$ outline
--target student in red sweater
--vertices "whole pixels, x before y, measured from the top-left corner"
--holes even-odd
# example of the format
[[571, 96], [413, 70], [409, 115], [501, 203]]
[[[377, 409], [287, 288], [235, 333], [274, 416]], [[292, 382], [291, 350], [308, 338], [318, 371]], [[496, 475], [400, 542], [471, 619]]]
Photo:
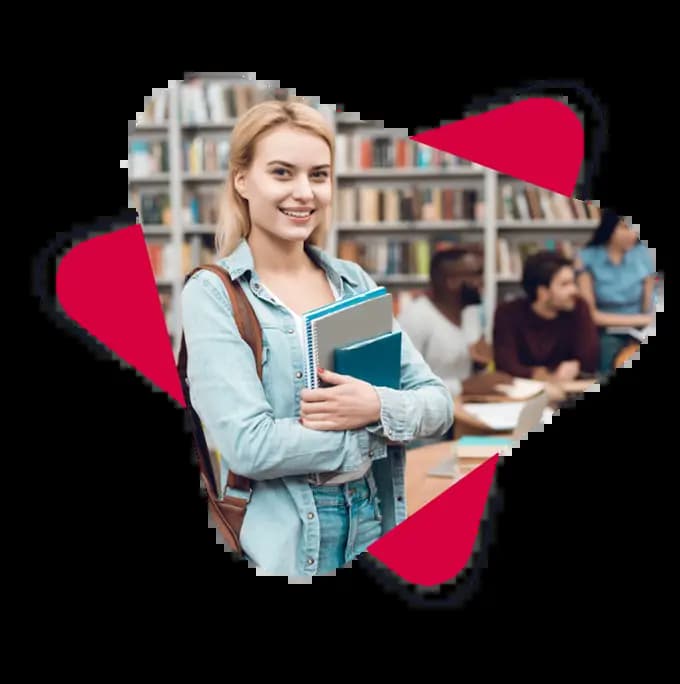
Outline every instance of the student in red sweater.
[[496, 369], [514, 376], [547, 381], [569, 381], [582, 375], [595, 376], [599, 361], [599, 343], [597, 330], [588, 306], [578, 293], [572, 262], [555, 252], [540, 252], [526, 258], [522, 282], [527, 297], [503, 303], [497, 308], [494, 324], [494, 352]]

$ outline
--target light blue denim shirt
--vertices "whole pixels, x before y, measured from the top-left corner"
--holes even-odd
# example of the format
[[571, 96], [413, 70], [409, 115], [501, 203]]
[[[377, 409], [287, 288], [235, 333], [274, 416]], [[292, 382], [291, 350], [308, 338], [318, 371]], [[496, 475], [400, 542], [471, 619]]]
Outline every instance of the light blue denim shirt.
[[[225, 288], [216, 274], [203, 270], [193, 275], [182, 290], [182, 320], [187, 350], [187, 379], [191, 401], [210, 440], [222, 456], [222, 482], [226, 482], [227, 468], [255, 482], [241, 532], [241, 541], [246, 558], [269, 574], [296, 577], [315, 575], [319, 556], [320, 528], [308, 474], [313, 473], [354, 470], [370, 459], [381, 505], [383, 534], [406, 518], [405, 483], [405, 445], [419, 437], [445, 436], [453, 421], [453, 401], [443, 382], [434, 375], [403, 330], [401, 389], [376, 387], [381, 400], [381, 421], [365, 428], [345, 431], [319, 431], [304, 427], [299, 421], [300, 395], [304, 387], [305, 356], [290, 313], [275, 302], [260, 283], [248, 242], [243, 240], [231, 255], [218, 261], [242, 287], [257, 315], [263, 331], [263, 382], [259, 380], [251, 350], [239, 334]], [[325, 272], [343, 299], [376, 287], [376, 283], [357, 264], [335, 258], [310, 245], [306, 252]], [[393, 330], [400, 329], [395, 319]]]
[[644, 279], [656, 272], [649, 250], [644, 243], [638, 242], [635, 246], [624, 254], [621, 263], [615, 264], [609, 256], [606, 245], [584, 247], [579, 253], [584, 269], [592, 274], [596, 304], [598, 309], [611, 313], [626, 314], [644, 313], [643, 308]]

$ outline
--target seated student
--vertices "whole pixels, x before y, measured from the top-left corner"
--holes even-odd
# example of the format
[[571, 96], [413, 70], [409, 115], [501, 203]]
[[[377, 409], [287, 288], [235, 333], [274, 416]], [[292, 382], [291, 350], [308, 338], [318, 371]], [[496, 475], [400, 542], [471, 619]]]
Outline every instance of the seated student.
[[597, 330], [586, 302], [578, 296], [574, 269], [571, 261], [554, 252], [541, 252], [528, 257], [524, 265], [522, 284], [527, 296], [500, 304], [495, 314], [493, 339], [496, 368], [514, 376], [547, 381], [566, 381], [576, 379], [580, 374], [593, 375], [597, 372], [599, 352]]
[[494, 385], [510, 381], [511, 377], [501, 373], [475, 373], [475, 363], [485, 367], [492, 359], [492, 349], [483, 337], [481, 298], [483, 259], [474, 248], [454, 248], [435, 252], [430, 265], [431, 293], [414, 300], [406, 306], [398, 318], [399, 323], [434, 373], [443, 380], [453, 397], [462, 394], [492, 394]]
[[593, 318], [599, 329], [600, 351], [600, 370], [604, 372], [612, 370], [616, 354], [631, 341], [626, 335], [607, 333], [607, 327], [643, 327], [653, 322], [652, 299], [655, 282], [655, 268], [646, 245], [639, 240], [637, 234], [615, 212], [604, 210], [601, 220], [591, 239], [579, 253], [575, 262], [578, 283], [582, 296], [590, 306]]

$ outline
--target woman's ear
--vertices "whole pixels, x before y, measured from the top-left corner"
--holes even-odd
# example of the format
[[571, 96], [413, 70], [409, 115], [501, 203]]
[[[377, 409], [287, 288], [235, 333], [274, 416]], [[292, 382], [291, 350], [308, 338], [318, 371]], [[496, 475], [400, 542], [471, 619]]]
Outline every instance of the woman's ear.
[[246, 175], [244, 171], [240, 171], [236, 173], [234, 180], [235, 188], [238, 194], [245, 199], [247, 199], [246, 192]]

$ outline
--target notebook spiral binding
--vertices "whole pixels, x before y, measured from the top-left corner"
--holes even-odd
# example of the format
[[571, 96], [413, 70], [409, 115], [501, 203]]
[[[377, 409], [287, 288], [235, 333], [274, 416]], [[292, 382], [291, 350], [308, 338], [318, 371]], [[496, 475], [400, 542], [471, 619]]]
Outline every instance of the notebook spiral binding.
[[314, 335], [314, 323], [308, 320], [307, 325], [307, 386], [311, 389], [317, 389], [319, 385], [319, 378], [316, 372], [316, 361], [319, 356], [319, 346], [316, 340], [316, 335]]

